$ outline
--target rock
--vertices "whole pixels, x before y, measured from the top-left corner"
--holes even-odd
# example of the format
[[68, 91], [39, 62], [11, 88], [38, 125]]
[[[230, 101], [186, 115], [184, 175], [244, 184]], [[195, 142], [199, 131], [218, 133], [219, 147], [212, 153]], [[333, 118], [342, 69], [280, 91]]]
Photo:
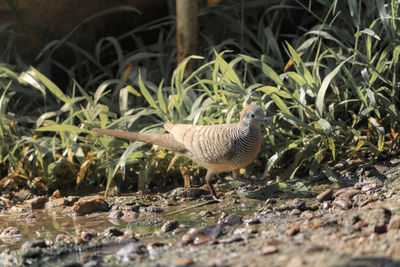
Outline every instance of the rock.
[[217, 223], [217, 224], [197, 229], [195, 228], [190, 229], [182, 238], [182, 244], [188, 244], [190, 243], [201, 244], [205, 243], [205, 241], [209, 242], [210, 241], [214, 241], [221, 233], [224, 227], [222, 223]]
[[153, 213], [160, 213], [164, 212], [164, 210], [158, 207], [152, 206], [148, 207], [147, 208], [146, 206], [145, 211]]
[[194, 236], [191, 234], [185, 234], [184, 236], [183, 234], [181, 241], [183, 245], [187, 245], [188, 244], [193, 243], [194, 239]]
[[94, 236], [95, 238], [95, 234], [92, 233], [92, 232], [83, 231], [80, 233], [80, 237], [84, 240], [86, 241], [91, 240]]
[[216, 239], [206, 235], [203, 233], [197, 233], [194, 237], [193, 244], [196, 245], [214, 244], [217, 243]]
[[32, 198], [32, 195], [30, 191], [26, 189], [21, 189], [21, 190], [17, 192], [14, 196], [14, 197], [18, 198], [18, 200], [22, 201]]
[[367, 193], [372, 192], [370, 191], [374, 192], [380, 190], [383, 186], [384, 185], [379, 185], [375, 183], [369, 183], [371, 184], [364, 185], [361, 189], [362, 192]]
[[61, 198], [62, 197], [60, 192], [58, 189], [54, 191], [52, 195], [53, 198]]
[[136, 258], [137, 258], [138, 255], [143, 255], [147, 253], [147, 250], [145, 246], [140, 244], [133, 243], [129, 243], [129, 244], [121, 248], [116, 254], [117, 257], [122, 258], [120, 259], [124, 262], [130, 262]]
[[66, 198], [64, 198], [63, 206], [73, 206], [75, 202], [77, 202], [79, 199], [79, 197], [73, 196], [69, 196]]
[[343, 195], [342, 196], [342, 197], [351, 199], [352, 197], [356, 195], [364, 193], [360, 190], [356, 189], [351, 189], [346, 191], [345, 191]]
[[304, 200], [302, 199], [296, 199], [294, 200], [290, 203], [289, 204], [290, 209], [297, 209], [301, 211], [304, 211], [306, 208], [306, 204]]
[[299, 233], [301, 229], [300, 229], [299, 225], [295, 225], [290, 227], [286, 230], [285, 234], [288, 236], [293, 236]]
[[90, 200], [76, 201], [72, 209], [75, 214], [79, 216], [89, 214], [93, 212], [100, 211], [107, 211], [109, 210], [109, 206], [107, 202], [101, 197], [97, 197]]
[[62, 242], [65, 243], [70, 244], [74, 244], [75, 242], [74, 237], [70, 235], [64, 234], [58, 234], [56, 237], [55, 242], [58, 243]]
[[322, 208], [325, 209], [329, 209], [331, 206], [330, 202], [325, 201], [324, 203], [323, 201]]
[[268, 246], [264, 246], [261, 250], [261, 254], [264, 255], [268, 255], [273, 254], [277, 252], [278, 252], [278, 248], [276, 246], [270, 245], [266, 245]]
[[354, 186], [356, 187], [351, 187], [343, 188], [337, 191], [333, 194], [333, 197], [337, 198], [337, 197], [341, 196], [350, 198], [354, 196], [355, 195], [363, 193], [362, 191], [358, 189], [359, 187]]
[[273, 198], [268, 198], [265, 202], [266, 205], [271, 204], [276, 204], [277, 202], [277, 200]]
[[34, 209], [42, 209], [46, 206], [45, 205], [49, 200], [47, 196], [38, 196], [40, 197], [36, 197], [31, 203], [31, 208]]
[[108, 217], [112, 219], [119, 219], [125, 214], [120, 210], [114, 209], [116, 210], [113, 210], [110, 212]]
[[203, 195], [207, 195], [209, 194], [208, 191], [205, 190], [200, 188], [187, 188], [187, 190], [185, 194], [183, 195], [186, 197], [193, 198], [197, 198]]
[[123, 232], [117, 228], [114, 227], [111, 227], [107, 228], [104, 232], [104, 236], [113, 237], [118, 236], [122, 236], [123, 234]]
[[19, 238], [21, 236], [20, 232], [18, 228], [14, 227], [10, 226], [12, 227], [6, 227], [8, 228], [4, 229], [0, 235], [0, 238], [3, 239], [10, 239]]
[[239, 215], [235, 214], [231, 214], [229, 215], [224, 219], [224, 223], [228, 224], [229, 225], [243, 224], [242, 223], [242, 217]]
[[246, 226], [259, 224], [262, 222], [257, 218], [251, 218], [244, 221], [244, 222]]
[[388, 226], [388, 230], [399, 230], [400, 228], [400, 215], [396, 214], [396, 215], [391, 216]]
[[179, 259], [174, 261], [174, 266], [183, 267], [189, 266], [195, 264], [195, 261], [192, 259]]
[[124, 234], [123, 232], [123, 236], [127, 238], [128, 239], [136, 240], [135, 233], [132, 229], [125, 229]]
[[234, 234], [230, 236], [222, 239], [218, 240], [218, 243], [223, 244], [228, 244], [236, 242], [239, 242], [245, 240], [240, 235]]
[[300, 215], [301, 214], [301, 210], [297, 209], [294, 209], [288, 214], [293, 215]]
[[209, 195], [209, 192], [203, 189], [199, 188], [188, 188], [178, 187], [164, 194], [165, 197], [168, 198], [182, 198], [186, 197], [193, 198], [197, 198], [203, 195]]
[[219, 219], [217, 220], [220, 222], [224, 221], [224, 220], [228, 215], [229, 214], [224, 211], [222, 211]]
[[123, 206], [113, 206], [110, 212], [108, 217], [111, 219], [117, 220], [121, 220], [119, 219], [129, 222], [131, 222], [135, 220], [139, 217], [139, 214], [135, 211], [139, 211], [139, 206], [131, 206], [125, 205]]
[[214, 214], [210, 211], [204, 211], [204, 210], [200, 212], [199, 215], [201, 217], [206, 218], [214, 216]]
[[133, 211], [127, 211], [125, 212], [124, 212], [122, 217], [121, 218], [122, 220], [127, 222], [131, 222], [135, 220], [139, 217], [139, 214]]
[[40, 239], [42, 240], [29, 240], [23, 243], [21, 247], [22, 250], [25, 250], [29, 248], [44, 248], [48, 246], [46, 242], [47, 241]]
[[248, 234], [257, 233], [257, 229], [253, 226], [248, 226], [244, 227], [241, 227], [234, 230], [233, 233], [235, 235], [244, 235]]
[[333, 206], [337, 207], [343, 210], [347, 210], [351, 208], [352, 206], [351, 200], [349, 198], [343, 197], [338, 197], [340, 198], [336, 198], [333, 203]]
[[326, 201], [331, 199], [333, 195], [333, 191], [332, 189], [329, 189], [325, 190], [325, 191], [321, 193], [316, 197], [317, 201], [322, 202]]
[[175, 230], [179, 225], [178, 221], [174, 220], [170, 220], [168, 221], [162, 225], [161, 230], [161, 231], [165, 233], [165, 232], [169, 232]]
[[365, 212], [360, 214], [361, 219], [367, 223], [368, 224], [367, 231], [369, 233], [375, 233], [379, 234], [383, 233], [387, 231], [387, 225], [388, 225], [391, 218], [391, 213], [389, 210], [382, 208], [378, 208], [376, 209], [368, 211], [370, 212]]
[[48, 202], [45, 204], [46, 208], [60, 207], [63, 206], [64, 202], [64, 199], [60, 198], [52, 198], [54, 197], [50, 198]]
[[26, 222], [27, 221], [33, 222], [37, 220], [35, 215], [33, 214], [35, 213], [30, 212], [25, 218]]

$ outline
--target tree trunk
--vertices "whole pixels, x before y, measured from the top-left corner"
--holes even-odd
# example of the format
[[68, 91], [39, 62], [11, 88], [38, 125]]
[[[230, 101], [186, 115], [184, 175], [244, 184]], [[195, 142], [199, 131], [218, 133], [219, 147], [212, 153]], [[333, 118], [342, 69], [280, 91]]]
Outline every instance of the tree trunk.
[[[197, 55], [198, 51], [198, 0], [176, 0], [176, 6], [177, 28], [177, 58], [178, 64], [181, 62], [187, 57], [191, 55]], [[196, 62], [192, 60], [187, 64], [185, 71], [185, 75], [192, 73], [196, 67]]]

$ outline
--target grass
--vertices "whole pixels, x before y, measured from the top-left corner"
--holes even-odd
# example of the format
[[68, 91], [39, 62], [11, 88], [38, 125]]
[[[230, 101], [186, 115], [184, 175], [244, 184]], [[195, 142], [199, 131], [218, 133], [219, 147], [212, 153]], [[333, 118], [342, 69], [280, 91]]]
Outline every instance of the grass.
[[[71, 77], [70, 85], [63, 89], [32, 66], [26, 69], [5, 63], [0, 66], [1, 86], [0, 111], [1, 172], [3, 176], [30, 180], [39, 176], [50, 188], [71, 187], [73, 191], [87, 186], [108, 189], [120, 179], [135, 185], [135, 189], [144, 190], [150, 182], [160, 188], [178, 183], [173, 177], [180, 172], [188, 185], [190, 179], [188, 173], [194, 173], [195, 179], [202, 176], [191, 162], [183, 159], [173, 166], [169, 176], [164, 174], [173, 154], [161, 148], [147, 146], [137, 142], [129, 143], [104, 136], [97, 136], [89, 130], [95, 127], [106, 127], [153, 133], [164, 131], [161, 124], [168, 122], [204, 125], [238, 121], [239, 110], [252, 101], [262, 106], [271, 122], [264, 133], [264, 146], [256, 163], [249, 167], [247, 171], [286, 180], [298, 177], [307, 180], [322, 176], [334, 182], [340, 182], [341, 177], [330, 168], [336, 163], [350, 159], [363, 161], [389, 155], [397, 149], [399, 125], [398, 99], [400, 39], [398, 35], [399, 4], [395, 1], [351, 1], [315, 2], [285, 1], [260, 9], [265, 3], [261, 1], [243, 1], [222, 5], [219, 9], [203, 8], [200, 13], [200, 23], [207, 30], [206, 18], [210, 18], [212, 25], [226, 25], [216, 30], [226, 32], [219, 44], [210, 38], [203, 38], [203, 43], [215, 48], [203, 53], [204, 57], [192, 56], [175, 68], [170, 68], [175, 54], [173, 50], [174, 28], [171, 18], [162, 19], [134, 30], [121, 38], [108, 37], [99, 41], [92, 55], [67, 42], [67, 36], [59, 43], [51, 43], [43, 49], [43, 55], [66, 44], [85, 58], [67, 71]], [[119, 42], [124, 38], [149, 29], [159, 29], [159, 38], [155, 45], [129, 52], [123, 51]], [[285, 13], [300, 11], [300, 16], [308, 18], [303, 25], [297, 25], [290, 34], [283, 31], [288, 22]], [[183, 76], [188, 59], [201, 62], [200, 67], [188, 77]], [[87, 65], [91, 74], [77, 82], [74, 73], [82, 63]], [[115, 60], [106, 66], [101, 65], [103, 51], [112, 47]], [[217, 24], [217, 20], [226, 20], [227, 24]]]

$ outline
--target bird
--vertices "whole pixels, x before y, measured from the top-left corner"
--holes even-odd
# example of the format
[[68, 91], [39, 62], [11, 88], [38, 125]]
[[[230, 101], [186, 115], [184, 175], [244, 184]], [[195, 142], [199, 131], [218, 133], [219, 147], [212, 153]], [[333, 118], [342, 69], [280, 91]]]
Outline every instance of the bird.
[[260, 106], [251, 104], [244, 107], [240, 113], [240, 118], [239, 122], [228, 124], [206, 125], [202, 126], [186, 124], [174, 124], [168, 123], [163, 125], [167, 132], [162, 134], [151, 134], [96, 128], [92, 129], [95, 133], [104, 134], [123, 139], [138, 141], [161, 146], [180, 155], [186, 156], [207, 170], [205, 178], [211, 196], [214, 200], [219, 201], [215, 191], [211, 183], [212, 178], [219, 173], [232, 172], [235, 179], [246, 182], [256, 182], [256, 180], [248, 178], [240, 177], [240, 169], [245, 167], [255, 160], [261, 148], [262, 141], [261, 124], [268, 122], [264, 112]]

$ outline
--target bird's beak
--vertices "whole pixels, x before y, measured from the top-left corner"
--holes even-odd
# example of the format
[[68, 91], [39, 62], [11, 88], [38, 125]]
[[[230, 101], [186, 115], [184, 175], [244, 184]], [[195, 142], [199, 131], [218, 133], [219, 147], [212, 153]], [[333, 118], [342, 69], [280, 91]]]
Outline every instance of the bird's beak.
[[273, 124], [269, 118], [267, 117], [265, 117], [262, 119], [262, 123], [267, 124], [265, 125], [273, 126]]

